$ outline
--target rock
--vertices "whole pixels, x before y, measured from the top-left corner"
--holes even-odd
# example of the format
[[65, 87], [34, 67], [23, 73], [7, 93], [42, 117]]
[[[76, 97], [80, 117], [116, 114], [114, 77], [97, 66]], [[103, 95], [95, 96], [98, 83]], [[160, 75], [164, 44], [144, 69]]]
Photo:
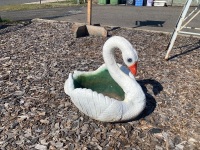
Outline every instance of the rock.
[[35, 149], [42, 150], [47, 150], [47, 146], [38, 144], [36, 144], [35, 147]]

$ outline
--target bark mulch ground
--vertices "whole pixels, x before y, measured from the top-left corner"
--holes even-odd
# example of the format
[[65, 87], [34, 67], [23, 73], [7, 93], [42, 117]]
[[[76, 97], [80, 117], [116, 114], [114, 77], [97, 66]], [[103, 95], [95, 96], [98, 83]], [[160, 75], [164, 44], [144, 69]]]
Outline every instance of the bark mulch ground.
[[[114, 28], [106, 27], [110, 36], [117, 35], [122, 36], [129, 40], [138, 52], [139, 58], [138, 74], [137, 79], [146, 94], [147, 100], [147, 106], [141, 115], [136, 119], [128, 122], [118, 123], [105, 123], [94, 120], [81, 113], [73, 104], [70, 99], [64, 92], [63, 86], [65, 81], [68, 77], [69, 72], [76, 70], [94, 70], [104, 63], [102, 57], [102, 47], [107, 38], [90, 36], [79, 38], [74, 38], [71, 28], [72, 23], [55, 22], [51, 23], [45, 22], [35, 22], [28, 24], [18, 23], [14, 25], [1, 25], [0, 36], [0, 146], [2, 150], [13, 149], [41, 149], [72, 149], [105, 149], [109, 150], [113, 149], [152, 150], [197, 150], [200, 146], [200, 59], [200, 39], [192, 37], [178, 36], [171, 54], [172, 58], [168, 61], [163, 60], [170, 37], [168, 34], [120, 28]], [[121, 56], [118, 52], [117, 57], [118, 62], [121, 63]]]

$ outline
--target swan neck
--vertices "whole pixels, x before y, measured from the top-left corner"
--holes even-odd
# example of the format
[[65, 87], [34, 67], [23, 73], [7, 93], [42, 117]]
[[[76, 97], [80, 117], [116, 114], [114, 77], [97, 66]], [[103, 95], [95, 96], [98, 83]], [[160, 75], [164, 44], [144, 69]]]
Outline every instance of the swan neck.
[[121, 50], [120, 46], [113, 45], [112, 43], [108, 43], [104, 45], [103, 52], [103, 57], [108, 70], [111, 76], [118, 84], [124, 91], [125, 92], [127, 87], [127, 85], [128, 81], [129, 83], [131, 78], [123, 72], [122, 72], [117, 64], [114, 56], [114, 52], [115, 48], [119, 48], [122, 52], [122, 48]]

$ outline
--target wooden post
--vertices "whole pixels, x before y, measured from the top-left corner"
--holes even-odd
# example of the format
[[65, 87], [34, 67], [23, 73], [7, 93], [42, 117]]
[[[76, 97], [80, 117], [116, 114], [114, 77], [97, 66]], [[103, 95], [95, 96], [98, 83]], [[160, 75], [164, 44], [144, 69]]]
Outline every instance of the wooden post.
[[87, 13], [87, 21], [88, 25], [91, 25], [92, 11], [92, 0], [88, 0], [88, 4]]

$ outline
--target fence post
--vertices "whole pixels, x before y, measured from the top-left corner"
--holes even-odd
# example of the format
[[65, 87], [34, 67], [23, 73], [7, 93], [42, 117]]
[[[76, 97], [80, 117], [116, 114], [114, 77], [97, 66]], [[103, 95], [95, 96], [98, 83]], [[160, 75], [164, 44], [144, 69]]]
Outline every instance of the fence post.
[[88, 4], [87, 13], [87, 21], [88, 25], [91, 25], [91, 20], [92, 16], [91, 18], [92, 14], [92, 0], [88, 0]]

